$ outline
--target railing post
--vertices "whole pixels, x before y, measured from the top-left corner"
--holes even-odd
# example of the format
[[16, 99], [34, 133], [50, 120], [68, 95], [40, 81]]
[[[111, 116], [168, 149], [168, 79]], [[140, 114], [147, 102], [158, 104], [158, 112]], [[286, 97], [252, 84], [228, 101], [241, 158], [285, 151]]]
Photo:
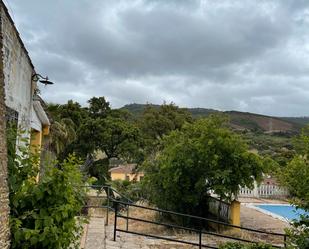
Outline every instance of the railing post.
[[202, 249], [202, 232], [200, 229], [199, 234], [199, 249]]
[[110, 199], [110, 189], [107, 185], [107, 212], [106, 221], [106, 225], [108, 225], [109, 219], [109, 213]]
[[129, 224], [129, 207], [131, 206], [127, 205], [127, 217], [126, 221], [127, 219], [126, 224], [126, 229], [128, 232]]
[[116, 241], [116, 235], [117, 225], [117, 221], [118, 207], [118, 202], [114, 202], [115, 204], [115, 210], [114, 225], [114, 236], [113, 240]]

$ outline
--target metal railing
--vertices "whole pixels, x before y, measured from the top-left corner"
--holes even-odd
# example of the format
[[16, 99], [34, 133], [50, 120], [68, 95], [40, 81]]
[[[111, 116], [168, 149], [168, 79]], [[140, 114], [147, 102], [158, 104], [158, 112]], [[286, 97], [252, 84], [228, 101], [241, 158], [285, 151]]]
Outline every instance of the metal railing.
[[231, 204], [229, 203], [214, 197], [210, 196], [208, 197], [209, 207], [209, 212], [217, 218], [217, 220], [224, 221], [224, 222], [229, 223], [230, 221], [230, 217], [231, 207], [230, 209]]
[[[219, 248], [212, 245], [203, 244], [203, 235], [215, 236], [221, 238], [239, 241], [249, 243], [259, 243], [262, 241], [257, 241], [241, 238], [240, 238], [211, 231], [205, 230], [202, 227], [198, 229], [174, 224], [157, 221], [152, 221], [136, 217], [130, 217], [128, 211], [126, 216], [120, 213], [120, 206], [127, 206], [127, 211], [131, 206], [143, 210], [150, 210], [159, 213], [159, 214], [172, 215], [189, 218], [191, 219], [195, 219], [201, 222], [215, 223], [215, 224], [232, 228], [236, 229], [240, 231], [247, 231], [265, 235], [276, 236], [283, 240], [281, 245], [275, 244], [271, 244], [273, 247], [278, 248], [286, 247], [286, 243], [287, 235], [280, 233], [269, 232], [255, 229], [238, 226], [229, 224], [225, 222], [218, 221], [206, 218], [185, 214], [154, 208], [142, 206], [113, 199], [114, 205], [115, 216], [114, 217], [114, 231], [113, 238], [115, 242], [117, 233], [120, 232], [149, 237], [159, 239], [191, 245], [196, 246], [200, 248]], [[198, 243], [195, 242], [182, 240], [169, 237], [160, 236], [141, 232], [133, 231], [129, 230], [129, 220], [171, 228], [184, 230], [198, 235]], [[117, 226], [118, 218], [127, 220], [126, 229], [122, 229]]]
[[[105, 224], [108, 225], [109, 221], [109, 213], [110, 211], [114, 212], [115, 208], [113, 207], [113, 203], [115, 203], [110, 200], [116, 201], [117, 199], [124, 200], [126, 204], [131, 203], [133, 203], [133, 201], [123, 195], [109, 185], [85, 185], [87, 186], [82, 186], [80, 187], [87, 188], [88, 191], [87, 198], [86, 202], [84, 206], [84, 211], [88, 212], [89, 208], [95, 208], [106, 209], [106, 220]], [[129, 215], [129, 209], [127, 205], [121, 205], [123, 206], [117, 208], [126, 209], [128, 217]], [[103, 201], [100, 203], [92, 204], [91, 202], [91, 198], [93, 199]]]

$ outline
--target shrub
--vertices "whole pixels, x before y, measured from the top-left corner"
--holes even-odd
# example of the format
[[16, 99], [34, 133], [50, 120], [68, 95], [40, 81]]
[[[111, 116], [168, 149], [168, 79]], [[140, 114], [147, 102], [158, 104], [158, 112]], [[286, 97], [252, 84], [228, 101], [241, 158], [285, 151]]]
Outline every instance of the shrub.
[[288, 229], [286, 231], [289, 236], [288, 239], [287, 244], [288, 242], [288, 248], [293, 249], [305, 249], [309, 248], [309, 215], [302, 215], [299, 221], [296, 221], [292, 222], [292, 226]]
[[229, 242], [220, 246], [219, 249], [273, 249], [275, 248], [270, 245], [264, 244], [258, 243], [260, 244], [251, 244], [233, 243]]
[[[67, 248], [73, 245], [76, 249], [78, 245], [78, 239], [82, 226], [82, 220], [77, 217], [83, 205], [84, 191], [77, 186], [83, 185], [82, 176], [78, 168], [80, 163], [73, 155], [56, 166], [52, 165], [48, 166], [45, 170], [45, 174], [37, 182], [37, 178], [39, 171], [39, 160], [38, 155], [29, 153], [29, 147], [26, 146], [19, 148], [18, 153], [14, 152], [16, 146], [8, 145], [9, 151], [9, 176], [10, 198], [10, 207], [11, 209], [10, 222], [12, 237], [12, 248], [17, 249], [21, 248], [26, 249], [46, 248], [54, 249]], [[10, 136], [8, 136], [10, 144]]]
[[142, 186], [141, 182], [132, 182], [125, 180], [115, 180], [111, 182], [112, 187], [116, 189], [119, 192], [125, 197], [135, 202], [138, 201], [144, 200], [145, 198], [144, 190]]

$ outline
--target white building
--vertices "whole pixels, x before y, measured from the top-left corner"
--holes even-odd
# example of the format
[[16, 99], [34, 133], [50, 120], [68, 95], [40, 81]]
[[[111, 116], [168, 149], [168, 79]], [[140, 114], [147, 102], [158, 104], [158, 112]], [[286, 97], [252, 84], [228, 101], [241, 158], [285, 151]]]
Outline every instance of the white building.
[[12, 121], [16, 121], [19, 127], [32, 135], [32, 144], [35, 145], [40, 146], [42, 142], [43, 136], [48, 134], [50, 124], [47, 116], [41, 105], [40, 101], [33, 101], [37, 87], [37, 83], [33, 80], [36, 73], [33, 65], [26, 49], [15, 26], [13, 21], [10, 16], [7, 9], [3, 3], [1, 3], [1, 27], [1, 37], [2, 58], [0, 62], [0, 72], [4, 76], [5, 90], [5, 103], [7, 107], [7, 118]]

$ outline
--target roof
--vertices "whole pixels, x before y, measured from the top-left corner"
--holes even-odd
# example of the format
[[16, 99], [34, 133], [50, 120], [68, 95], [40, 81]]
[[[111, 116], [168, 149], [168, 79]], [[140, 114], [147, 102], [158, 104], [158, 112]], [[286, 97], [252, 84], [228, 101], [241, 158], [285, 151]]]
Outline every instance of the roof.
[[40, 101], [33, 101], [33, 106], [36, 113], [39, 119], [43, 125], [49, 126], [50, 124], [50, 122], [48, 118], [46, 113], [43, 108]]
[[119, 173], [128, 174], [137, 173], [135, 172], [136, 166], [136, 164], [123, 164], [125, 165], [120, 165], [109, 170], [109, 172], [114, 173]]

